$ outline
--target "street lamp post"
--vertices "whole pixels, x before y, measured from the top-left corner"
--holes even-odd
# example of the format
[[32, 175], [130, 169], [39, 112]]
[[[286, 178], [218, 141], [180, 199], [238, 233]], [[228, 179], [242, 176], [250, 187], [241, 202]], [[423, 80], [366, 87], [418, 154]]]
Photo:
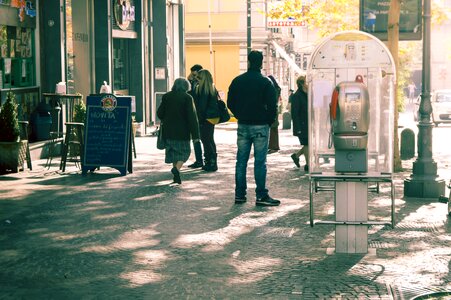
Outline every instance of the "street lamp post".
[[410, 177], [404, 181], [404, 196], [408, 197], [423, 198], [437, 198], [445, 193], [445, 184], [444, 180], [438, 178], [437, 171], [437, 165], [432, 156], [432, 130], [433, 126], [431, 120], [432, 108], [430, 98], [430, 78], [431, 44], [430, 40], [431, 34], [431, 0], [424, 0], [423, 9], [423, 33], [422, 84], [421, 100], [419, 109], [420, 117], [418, 125], [419, 130], [418, 135], [418, 155], [417, 159], [413, 164], [413, 172]]
[[247, 15], [247, 54], [249, 54], [251, 50], [252, 46], [251, 41], [252, 30], [251, 17], [251, 0], [247, 0], [247, 7], [246, 11]]

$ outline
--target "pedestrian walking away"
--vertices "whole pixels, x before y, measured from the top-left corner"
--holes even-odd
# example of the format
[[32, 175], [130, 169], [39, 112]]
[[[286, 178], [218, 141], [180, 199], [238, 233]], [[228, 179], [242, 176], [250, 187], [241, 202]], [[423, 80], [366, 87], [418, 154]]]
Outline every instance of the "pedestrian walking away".
[[268, 148], [268, 154], [276, 153], [280, 150], [279, 143], [279, 136], [278, 132], [279, 122], [279, 115], [281, 112], [282, 107], [281, 98], [281, 89], [276, 80], [272, 75], [267, 76], [272, 82], [276, 90], [277, 102], [278, 100], [277, 107], [277, 115], [275, 121], [271, 124], [270, 129], [269, 141]]
[[413, 102], [415, 95], [416, 89], [417, 89], [415, 84], [412, 82], [408, 85], [409, 97], [409, 103], [413, 103]]
[[198, 122], [199, 120], [200, 136], [204, 152], [204, 164], [202, 168], [205, 171], [217, 171], [217, 154], [216, 145], [214, 139], [214, 132], [215, 126], [219, 121], [219, 112], [217, 103], [218, 93], [214, 85], [211, 73], [207, 69], [203, 69], [198, 72], [197, 79], [198, 77], [198, 83], [192, 93], [197, 112]]
[[237, 138], [237, 148], [235, 172], [235, 203], [240, 204], [246, 202], [247, 186], [246, 171], [252, 145], [254, 149], [254, 175], [256, 186], [256, 205], [261, 206], [276, 206], [280, 204], [280, 201], [270, 197], [266, 185], [267, 168], [266, 161], [268, 149], [269, 129], [270, 125], [273, 124], [277, 114], [277, 100], [276, 91], [270, 79], [261, 73], [263, 58], [262, 52], [253, 49], [248, 55], [248, 71], [242, 74], [233, 79], [228, 91], [228, 107], [238, 121]]
[[300, 169], [300, 156], [304, 155], [305, 160], [306, 164], [305, 163], [304, 169], [307, 173], [309, 170], [309, 164], [308, 166], [309, 159], [308, 136], [308, 89], [306, 84], [306, 80], [305, 76], [298, 76], [296, 83], [298, 88], [296, 92], [290, 96], [292, 122], [293, 124], [293, 135], [298, 137], [299, 140], [302, 147], [300, 150], [292, 154], [291, 157], [296, 166]]
[[[200, 140], [196, 140], [196, 142], [193, 141], [193, 145], [195, 156], [195, 162], [187, 166], [190, 168], [199, 168], [203, 167], [202, 152], [202, 148]], [[193, 96], [193, 92], [196, 87], [198, 83], [198, 72], [203, 69], [202, 65], [198, 64], [194, 64], [190, 69], [190, 73], [187, 78], [190, 82], [191, 86], [190, 95]]]
[[172, 163], [171, 173], [173, 174], [173, 182], [181, 185], [180, 169], [190, 156], [190, 139], [199, 140], [199, 126], [193, 99], [188, 93], [190, 89], [190, 84], [188, 80], [184, 78], [179, 78], [175, 80], [171, 91], [163, 95], [161, 103], [157, 111], [157, 115], [163, 123], [163, 137], [165, 140], [165, 163]]

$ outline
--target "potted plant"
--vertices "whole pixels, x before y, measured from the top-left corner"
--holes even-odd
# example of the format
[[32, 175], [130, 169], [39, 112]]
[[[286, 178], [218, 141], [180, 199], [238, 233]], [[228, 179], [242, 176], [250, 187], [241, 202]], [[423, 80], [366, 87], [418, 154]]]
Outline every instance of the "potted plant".
[[86, 119], [86, 106], [83, 101], [82, 99], [79, 103], [75, 104], [74, 109], [74, 115], [73, 122], [85, 123]]
[[132, 114], [131, 112], [132, 126], [133, 137], [136, 137], [137, 130], [140, 126], [140, 125], [136, 120], [136, 113], [133, 112]]
[[[74, 113], [73, 122], [86, 124], [86, 106], [83, 101], [82, 99], [81, 101], [75, 104], [74, 107]], [[69, 146], [69, 155], [72, 157], [79, 156], [80, 154], [81, 149], [79, 148], [80, 144], [74, 144]], [[76, 141], [80, 140], [80, 139], [77, 135], [79, 134], [75, 131], [73, 131], [65, 134], [69, 134], [72, 135], [71, 139], [69, 140]]]
[[26, 157], [27, 140], [20, 140], [20, 130], [17, 110], [17, 106], [14, 93], [8, 91], [5, 103], [0, 107], [0, 172], [4, 172], [8, 170], [15, 172], [22, 168]]

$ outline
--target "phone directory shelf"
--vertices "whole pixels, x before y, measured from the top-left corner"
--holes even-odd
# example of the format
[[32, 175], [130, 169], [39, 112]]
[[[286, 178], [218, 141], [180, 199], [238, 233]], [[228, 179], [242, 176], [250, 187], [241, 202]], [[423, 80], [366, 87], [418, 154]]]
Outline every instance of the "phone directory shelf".
[[[323, 173], [311, 173], [309, 176], [310, 180], [309, 191], [310, 219], [310, 226], [312, 227], [317, 224], [334, 225], [342, 224], [344, 225], [348, 224], [353, 225], [387, 225], [394, 229], [395, 221], [395, 192], [392, 174], [386, 173], [376, 173], [356, 174], [346, 173], [325, 172]], [[380, 221], [349, 221], [351, 220], [343, 221], [326, 221], [315, 219], [314, 200], [314, 194], [323, 191], [336, 191], [335, 186], [335, 182], [357, 182], [369, 184], [372, 183], [385, 183], [390, 184], [390, 222]], [[334, 184], [330, 185], [325, 188], [320, 186], [321, 181]]]

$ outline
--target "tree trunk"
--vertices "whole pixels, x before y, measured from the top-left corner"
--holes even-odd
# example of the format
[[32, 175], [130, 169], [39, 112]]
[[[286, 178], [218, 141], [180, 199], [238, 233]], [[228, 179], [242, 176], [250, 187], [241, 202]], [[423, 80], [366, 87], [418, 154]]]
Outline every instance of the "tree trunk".
[[397, 172], [402, 171], [402, 165], [400, 157], [399, 147], [398, 128], [398, 99], [397, 94], [398, 86], [397, 82], [398, 78], [398, 69], [399, 63], [398, 54], [399, 34], [399, 30], [400, 8], [401, 0], [390, 0], [390, 7], [388, 13], [388, 24], [387, 28], [388, 34], [388, 47], [393, 57], [395, 65], [396, 74], [396, 79], [394, 89], [394, 114], [395, 112], [394, 121], [394, 167], [394, 171]]

